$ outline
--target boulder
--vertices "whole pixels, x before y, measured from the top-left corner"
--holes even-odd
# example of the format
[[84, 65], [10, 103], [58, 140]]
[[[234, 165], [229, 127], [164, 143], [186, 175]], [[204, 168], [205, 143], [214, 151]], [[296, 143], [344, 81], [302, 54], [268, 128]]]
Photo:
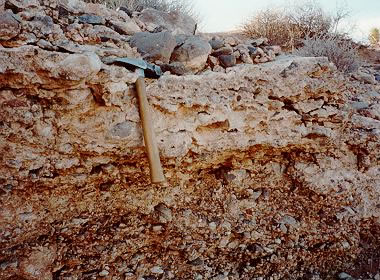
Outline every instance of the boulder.
[[107, 41], [112, 40], [116, 42], [118, 42], [122, 40], [122, 39], [121, 35], [110, 28], [107, 27], [102, 25], [84, 25], [84, 26], [80, 31], [80, 33], [84, 39], [86, 43], [98, 43]]
[[258, 56], [253, 59], [254, 62], [257, 63], [264, 63], [270, 61], [270, 59], [265, 55], [263, 56]]
[[357, 80], [366, 84], [375, 84], [376, 82], [374, 75], [373, 75], [369, 73], [364, 72], [363, 70], [359, 69], [357, 72], [352, 74], [353, 78]]
[[211, 51], [211, 47], [208, 41], [198, 36], [189, 36], [182, 45], [181, 45], [174, 50], [171, 56], [171, 62], [181, 62], [188, 68], [195, 72], [203, 69], [206, 64], [208, 56]]
[[231, 67], [236, 65], [236, 57], [233, 55], [223, 55], [219, 56], [219, 58], [221, 65], [227, 68], [227, 67]]
[[176, 75], [184, 75], [190, 72], [189, 70], [183, 63], [179, 62], [173, 62], [169, 64], [165, 63], [160, 65], [162, 71], [165, 72], [169, 71], [171, 74]]
[[[83, 13], [87, 12], [88, 13], [87, 5], [83, 2], [78, 0], [60, 0], [58, 4], [58, 9], [60, 17], [67, 17], [70, 13], [79, 14], [83, 12]], [[86, 10], [87, 8], [87, 11], [84, 10]]]
[[239, 44], [239, 40], [237, 38], [233, 37], [228, 37], [224, 39], [225, 44], [227, 44], [231, 46], [237, 46]]
[[268, 50], [267, 50], [266, 54], [269, 60], [270, 61], [276, 60], [275, 59], [276, 56], [274, 51], [270, 49]]
[[[74, 11], [75, 14], [80, 13], [84, 13], [91, 14], [99, 16], [103, 18], [107, 21], [112, 20], [121, 20], [126, 21], [130, 20], [130, 17], [126, 13], [122, 11], [118, 11], [111, 9], [110, 9], [105, 6], [106, 5], [89, 3], [84, 6], [82, 6], [76, 11]], [[81, 1], [73, 0], [69, 0], [69, 2], [83, 2]]]
[[12, 9], [14, 11], [20, 11], [28, 9], [28, 10], [39, 7], [40, 4], [39, 4], [38, 0], [8, 0], [4, 1], [4, 0], [0, 0], [0, 8], [2, 1], [5, 2], [6, 2], [8, 8]]
[[79, 23], [94, 24], [94, 25], [99, 24], [105, 24], [105, 21], [103, 17], [97, 15], [89, 14], [85, 14], [78, 17], [78, 19]]
[[119, 6], [119, 10], [124, 12], [125, 13], [130, 17], [132, 17], [132, 12], [129, 8], [125, 6], [121, 6], [120, 8]]
[[208, 64], [213, 68], [218, 65], [219, 65], [219, 61], [218, 58], [211, 55], [208, 57]]
[[72, 80], [79, 80], [91, 77], [95, 75], [100, 71], [101, 67], [101, 62], [98, 56], [94, 53], [89, 52], [82, 54], [71, 54], [69, 55], [55, 67], [53, 72], [54, 76]]
[[228, 55], [233, 53], [233, 49], [230, 47], [227, 46], [220, 48], [212, 52], [212, 55], [216, 57], [223, 55]]
[[144, 32], [140, 32], [133, 35], [130, 41], [130, 45], [137, 48], [138, 52], [142, 54], [144, 58], [152, 62], [159, 61], [165, 63], [169, 63], [172, 53], [177, 44], [175, 39], [170, 32], [166, 31], [164, 32], [154, 33]]
[[250, 55], [249, 47], [252, 48], [252, 47], [242, 44], [240, 44], [234, 48], [240, 53], [240, 57], [239, 58], [243, 63], [252, 64], [253, 62], [253, 61]]
[[141, 31], [140, 27], [132, 20], [126, 21], [127, 22], [115, 20], [111, 20], [109, 23], [111, 28], [117, 32], [121, 34], [128, 35], [132, 35]]
[[268, 48], [268, 49], [273, 51], [275, 55], [277, 55], [281, 54], [282, 51], [281, 46], [275, 45], [273, 46], [266, 47]]
[[14, 15], [11, 11], [7, 11], [0, 14], [0, 41], [5, 40], [3, 41], [9, 40], [15, 37], [20, 33], [21, 27], [19, 20], [18, 20], [16, 15]]
[[244, 63], [249, 64], [253, 64], [253, 61], [250, 55], [245, 53], [242, 53], [240, 56], [240, 60]]
[[265, 53], [263, 49], [259, 47], [248, 47], [250, 56], [251, 56], [252, 60], [258, 59], [266, 55], [265, 54]]
[[266, 38], [258, 38], [256, 39], [250, 41], [250, 42], [253, 46], [257, 47], [264, 46], [268, 44], [268, 39]]
[[215, 50], [222, 48], [224, 45], [224, 41], [219, 39], [214, 38], [210, 40], [209, 43], [214, 51]]
[[35, 16], [31, 21], [27, 22], [26, 26], [27, 30], [35, 35], [40, 38], [44, 38], [48, 36], [53, 33], [59, 34], [63, 34], [63, 32], [60, 28], [59, 25], [55, 25], [52, 18], [49, 16]]
[[166, 12], [150, 8], [147, 8], [142, 11], [138, 17], [139, 20], [145, 23], [146, 26], [152, 26], [153, 29], [160, 27], [164, 30], [168, 31], [174, 35], [182, 34], [193, 35], [196, 29], [196, 22], [189, 16], [185, 15], [178, 11]]

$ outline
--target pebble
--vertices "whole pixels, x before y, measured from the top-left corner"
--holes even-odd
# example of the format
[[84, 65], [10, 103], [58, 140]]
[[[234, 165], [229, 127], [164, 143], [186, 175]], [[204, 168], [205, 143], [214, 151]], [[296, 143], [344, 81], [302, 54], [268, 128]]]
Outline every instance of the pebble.
[[284, 224], [280, 224], [280, 229], [282, 232], [286, 234], [288, 230], [286, 226]]
[[350, 244], [346, 241], [342, 242], [342, 246], [345, 250], [346, 249], [350, 248]]
[[375, 80], [379, 82], [380, 82], [380, 74], [375, 74], [374, 77], [375, 75]]
[[155, 274], [163, 274], [164, 272], [164, 270], [159, 266], [155, 266], [151, 268], [151, 272]]
[[344, 272], [343, 272], [339, 274], [338, 277], [340, 279], [346, 279], [350, 280], [353, 279], [352, 276]]
[[172, 220], [172, 213], [170, 209], [164, 204], [163, 205], [162, 203], [157, 206], [156, 205], [156, 209], [159, 213], [159, 216], [160, 222], [164, 223], [173, 221]]
[[367, 102], [354, 102], [350, 105], [353, 106], [351, 107], [357, 110], [360, 110], [368, 108], [371, 105]]
[[211, 222], [210, 224], [209, 222], [209, 226], [210, 230], [214, 231], [216, 228], [216, 223], [215, 222]]
[[153, 226], [153, 230], [154, 232], [158, 232], [162, 231], [163, 227], [159, 225], [157, 226]]
[[109, 271], [105, 270], [101, 270], [103, 271], [99, 272], [99, 276], [103, 277], [109, 275]]
[[125, 276], [124, 280], [130, 280], [135, 279], [135, 275], [132, 273], [126, 273]]

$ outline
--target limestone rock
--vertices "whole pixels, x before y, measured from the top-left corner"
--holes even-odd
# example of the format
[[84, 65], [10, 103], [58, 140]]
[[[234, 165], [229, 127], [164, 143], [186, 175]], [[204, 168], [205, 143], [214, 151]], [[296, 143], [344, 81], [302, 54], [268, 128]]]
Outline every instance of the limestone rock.
[[79, 23], [91, 24], [98, 25], [96, 24], [103, 25], [105, 24], [105, 21], [103, 17], [97, 15], [89, 14], [85, 14], [78, 17]]
[[224, 45], [224, 41], [220, 39], [213, 38], [213, 39], [209, 41], [209, 43], [214, 51], [215, 50], [222, 48]]
[[225, 44], [229, 45], [230, 46], [236, 46], [240, 43], [238, 39], [234, 37], [230, 36], [228, 38], [227, 36], [224, 40]]
[[0, 12], [0, 44], [2, 40], [3, 41], [9, 40], [15, 37], [20, 33], [21, 27], [20, 23], [16, 16], [11, 11], [7, 11], [5, 12]]
[[148, 26], [150, 25], [154, 26], [153, 30], [157, 27], [162, 28], [160, 29], [168, 31], [174, 35], [182, 34], [193, 35], [195, 31], [196, 27], [196, 22], [190, 17], [186, 15], [176, 11], [169, 12], [169, 13], [150, 8], [146, 8], [139, 14], [138, 19]]
[[[68, 0], [69, 4], [67, 5], [74, 7], [74, 13], [78, 13], [89, 14], [95, 15], [105, 19], [106, 21], [111, 20], [121, 20], [126, 21], [130, 20], [130, 18], [127, 14], [122, 11], [118, 11], [111, 9], [107, 8], [105, 5], [99, 4], [88, 3], [84, 5], [83, 1], [75, 0]], [[62, 0], [65, 1], [67, 0]]]
[[234, 55], [222, 55], [220, 56], [219, 57], [220, 63], [225, 67], [231, 67], [235, 65], [236, 65], [236, 59]]
[[357, 80], [365, 83], [372, 84], [376, 83], [375, 77], [370, 73], [366, 73], [366, 72], [360, 69], [359, 70], [351, 75]]
[[155, 33], [144, 32], [140, 32], [133, 35], [130, 41], [130, 45], [137, 48], [139, 52], [143, 55], [143, 57], [153, 62], [160, 61], [164, 63], [168, 63], [174, 49], [176, 45], [176, 41], [174, 37], [167, 31], [163, 32]]
[[34, 279], [49, 280], [53, 279], [52, 270], [51, 272], [52, 265], [56, 257], [56, 249], [52, 247], [53, 248], [44, 247], [36, 248], [36, 250], [32, 251], [30, 255], [23, 259], [20, 264], [20, 274], [28, 279]]
[[122, 37], [116, 32], [110, 28], [107, 27], [102, 25], [96, 25], [92, 26], [90, 25], [86, 25], [80, 32], [85, 38], [84, 42], [93, 43], [99, 43], [103, 41], [107, 41], [112, 40], [116, 42], [118, 42], [122, 41]]
[[24, 10], [29, 10], [37, 7], [41, 4], [39, 4], [38, 0], [6, 0], [8, 7], [13, 8], [13, 10], [23, 11]]
[[251, 40], [250, 43], [255, 47], [257, 47], [264, 46], [268, 44], [268, 39], [266, 38], [256, 38], [258, 39]]
[[[22, 27], [16, 36], [1, 42], [0, 59], [0, 279], [154, 279], [252, 279], [307, 279], [336, 278], [342, 271], [366, 280], [369, 274], [359, 274], [364, 263], [368, 268], [368, 258], [379, 252], [380, 140], [380, 83], [365, 83], [342, 74], [325, 58], [302, 57], [282, 55], [270, 63], [242, 64], [246, 56], [259, 62], [272, 59], [276, 51], [263, 43], [260, 48], [229, 33], [236, 41], [229, 59], [239, 64], [225, 69], [217, 57], [209, 55], [206, 68], [194, 76], [181, 61], [168, 63], [173, 49], [186, 43], [190, 35], [161, 37], [171, 40], [172, 49], [167, 51], [167, 61], [158, 63], [163, 67], [167, 64], [183, 76], [167, 73], [158, 79], [145, 79], [148, 99], [161, 160], [167, 181], [161, 185], [150, 185], [149, 164], [145, 151], [135, 85], [137, 74], [121, 66], [101, 63], [119, 56], [140, 57], [136, 46], [132, 49], [128, 42], [133, 38], [119, 33], [111, 22], [138, 21], [139, 13], [132, 13], [133, 20], [124, 12], [77, 0], [6, 0], [6, 7], [14, 12]], [[79, 23], [76, 19], [85, 13], [103, 17], [107, 25]], [[151, 28], [156, 32], [163, 27], [140, 23], [142, 31]], [[360, 71], [374, 76], [375, 72], [363, 67]], [[150, 44], [154, 51], [162, 47]]]
[[219, 61], [218, 58], [210, 55], [208, 58], [208, 64], [213, 68], [218, 65], [219, 65]]
[[179, 62], [173, 62], [169, 64], [161, 64], [160, 66], [162, 71], [164, 72], [168, 71], [172, 74], [177, 75], [184, 75], [191, 72], [191, 69], [187, 68], [183, 63]]
[[183, 44], [176, 48], [173, 52], [171, 56], [171, 62], [182, 62], [185, 66], [193, 71], [198, 71], [203, 69], [206, 64], [208, 56], [211, 51], [211, 47], [209, 43], [201, 37], [197, 36], [189, 36], [184, 42]]
[[282, 51], [281, 46], [273, 45], [275, 46], [271, 46], [267, 47], [268, 49], [273, 51], [275, 55], [277, 55], [281, 54]]
[[229, 55], [233, 53], [233, 49], [230, 47], [223, 47], [213, 51], [212, 54], [213, 56], [218, 57], [222, 55]]
[[119, 6], [119, 10], [123, 11], [124, 12], [130, 17], [132, 17], [132, 12], [129, 8], [125, 6], [121, 6], [120, 8]]
[[243, 44], [239, 44], [239, 45], [235, 47], [236, 51], [239, 53], [239, 57], [238, 57], [241, 61], [242, 63], [253, 64], [253, 61], [251, 57], [251, 53], [252, 53], [249, 48], [251, 48], [252, 50], [253, 47]]
[[132, 20], [126, 21], [127, 22], [112, 20], [109, 22], [112, 28], [117, 32], [121, 34], [129, 35], [133, 35], [136, 33], [141, 32], [141, 30], [137, 24]]
[[99, 58], [96, 54], [92, 53], [86, 53], [84, 54], [72, 54], [68, 56], [62, 61], [61, 61], [53, 71], [54, 75], [58, 77], [66, 78], [72, 80], [79, 80], [91, 77], [95, 75], [100, 71], [101, 67], [101, 62]]

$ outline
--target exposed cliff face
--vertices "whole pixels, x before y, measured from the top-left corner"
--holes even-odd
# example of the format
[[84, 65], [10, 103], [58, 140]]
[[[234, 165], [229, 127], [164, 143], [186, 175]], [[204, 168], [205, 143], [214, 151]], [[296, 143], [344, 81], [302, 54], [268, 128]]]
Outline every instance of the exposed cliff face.
[[138, 279], [249, 279], [261, 277], [296, 279], [304, 277], [331, 278], [341, 271], [376, 273], [379, 265], [380, 125], [380, 86], [363, 85], [342, 76], [323, 58], [283, 57], [273, 62], [257, 65], [241, 65], [228, 69], [226, 73], [205, 72], [201, 75], [178, 76], [166, 75], [157, 80], [148, 80], [148, 96], [153, 109], [157, 138], [168, 183], [150, 186], [148, 165], [144, 150], [136, 99], [133, 84], [137, 76], [124, 68], [102, 64], [107, 51], [115, 54], [117, 50], [134, 53], [127, 45], [106, 48], [82, 46], [82, 50], [71, 53], [61, 49], [49, 50], [33, 45], [0, 47], [0, 171], [0, 279]]

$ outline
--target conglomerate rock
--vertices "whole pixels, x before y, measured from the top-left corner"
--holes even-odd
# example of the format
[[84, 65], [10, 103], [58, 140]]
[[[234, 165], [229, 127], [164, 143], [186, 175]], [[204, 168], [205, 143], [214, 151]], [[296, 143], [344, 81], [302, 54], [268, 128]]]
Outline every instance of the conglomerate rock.
[[[114, 13], [98, 5], [72, 1], [61, 1], [58, 9], [67, 19], [55, 15], [54, 1], [41, 1], [41, 8], [52, 18], [39, 21], [55, 30], [33, 29], [39, 44], [24, 41], [29, 29], [7, 41], [0, 49], [0, 279], [331, 279], [343, 275], [376, 279], [380, 255], [380, 165], [380, 88], [378, 84], [363, 84], [342, 75], [324, 58], [281, 57], [272, 62], [254, 65], [242, 64], [226, 69], [226, 73], [206, 71], [199, 75], [178, 76], [166, 75], [157, 80], [147, 80], [147, 92], [152, 111], [156, 135], [167, 182], [161, 185], [150, 185], [148, 162], [145, 154], [134, 86], [137, 75], [124, 68], [101, 63], [108, 56], [137, 55], [125, 42], [122, 33], [118, 40], [103, 38], [97, 43], [85, 39], [75, 41], [67, 36], [68, 25], [79, 32], [83, 29], [68, 19], [73, 12], [94, 14], [106, 18]], [[21, 13], [27, 1], [6, 0], [6, 7], [12, 7], [12, 13]], [[31, 18], [20, 23], [25, 26], [38, 18]], [[85, 25], [90, 29], [100, 25]]]

